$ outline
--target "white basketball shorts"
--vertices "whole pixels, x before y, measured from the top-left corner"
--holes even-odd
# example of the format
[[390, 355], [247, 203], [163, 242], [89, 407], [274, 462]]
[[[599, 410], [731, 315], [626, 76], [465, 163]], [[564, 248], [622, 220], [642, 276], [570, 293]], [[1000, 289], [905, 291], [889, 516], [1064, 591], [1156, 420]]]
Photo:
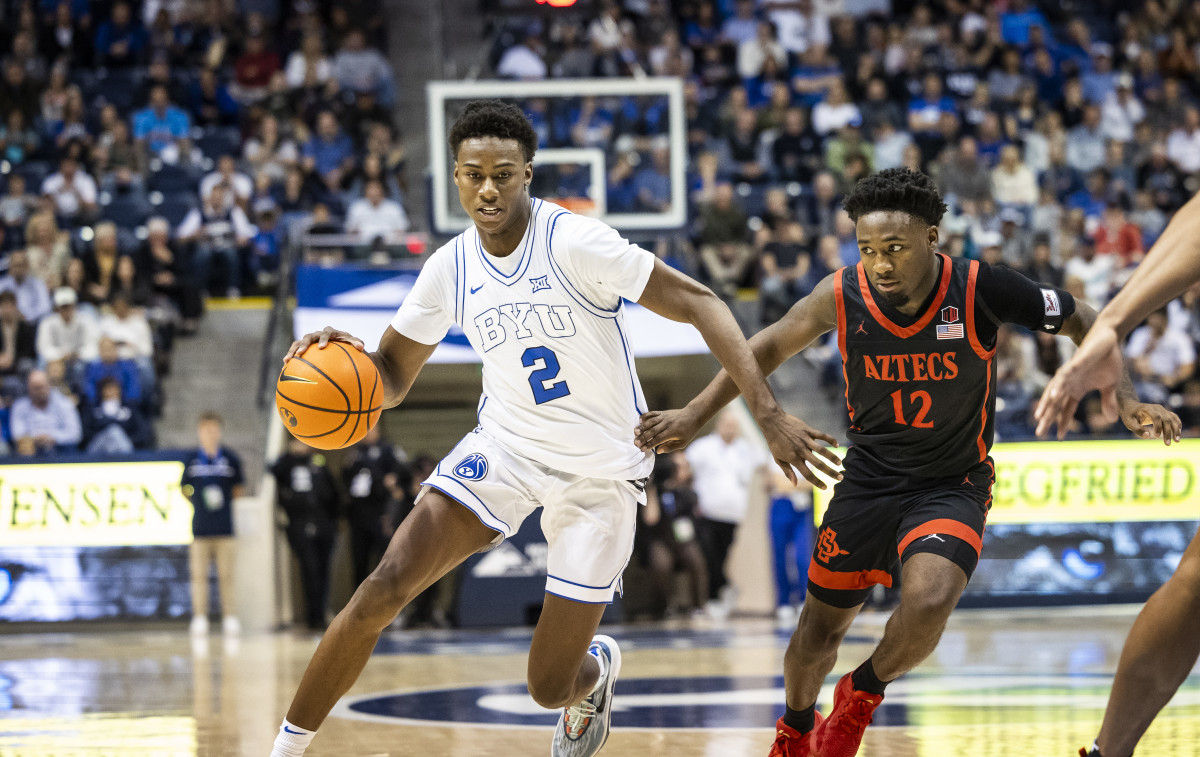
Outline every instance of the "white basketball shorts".
[[477, 429], [465, 437], [423, 483], [422, 496], [432, 487], [471, 510], [483, 524], [498, 531], [495, 545], [515, 534], [526, 517], [542, 506], [541, 527], [548, 543], [546, 593], [585, 603], [609, 603], [620, 588], [620, 579], [632, 552], [638, 504], [645, 504], [644, 482], [591, 478], [560, 472], [510, 451]]

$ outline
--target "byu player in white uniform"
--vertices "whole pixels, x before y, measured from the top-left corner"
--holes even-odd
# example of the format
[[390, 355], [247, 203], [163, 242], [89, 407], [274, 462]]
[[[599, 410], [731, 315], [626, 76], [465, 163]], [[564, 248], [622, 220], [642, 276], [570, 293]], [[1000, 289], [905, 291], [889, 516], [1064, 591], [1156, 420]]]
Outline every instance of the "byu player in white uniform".
[[[544, 708], [564, 708], [551, 748], [554, 757], [592, 757], [608, 736], [613, 687], [620, 667], [620, 653], [613, 639], [594, 633], [631, 554], [636, 510], [654, 459], [635, 446], [632, 431], [645, 407], [623, 321], [622, 299], [630, 299], [672, 320], [692, 323], [743, 392], [776, 460], [794, 480], [793, 467], [822, 487], [811, 467], [835, 475], [816, 455], [833, 440], [781, 411], [728, 308], [706, 288], [666, 266], [605, 225], [529, 197], [536, 133], [519, 109], [493, 100], [470, 103], [449, 132], [460, 201], [475, 225], [432, 255], [371, 357], [380, 371], [387, 407], [398, 405], [451, 324], [459, 323], [484, 362], [478, 425], [430, 475], [415, 508], [396, 532], [380, 564], [330, 626], [311, 661], [277, 737], [271, 757], [299, 757], [332, 707], [357, 679], [381, 633], [411, 599], [467, 557], [515, 533], [526, 516], [542, 506], [541, 524], [549, 543], [547, 592], [528, 658], [528, 689]], [[328, 327], [294, 342], [285, 360], [336, 338], [363, 349], [361, 340]]]

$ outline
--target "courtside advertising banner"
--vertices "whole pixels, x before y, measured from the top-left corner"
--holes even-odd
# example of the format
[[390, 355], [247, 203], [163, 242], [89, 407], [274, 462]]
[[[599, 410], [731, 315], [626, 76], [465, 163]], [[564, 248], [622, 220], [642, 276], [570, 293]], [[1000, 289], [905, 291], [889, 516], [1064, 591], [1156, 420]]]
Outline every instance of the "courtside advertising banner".
[[182, 494], [180, 484], [184, 464], [174, 461], [148, 462], [6, 465], [0, 467], [0, 548], [22, 546], [129, 546], [187, 544], [191, 542], [192, 506]]
[[[1176, 570], [1200, 520], [1200, 439], [1186, 439], [1166, 447], [1160, 441], [1130, 439], [1001, 443], [992, 448], [996, 476], [980, 560], [963, 597], [964, 605], [1021, 605], [1072, 602], [1142, 602]], [[815, 492], [816, 524], [820, 523], [832, 491]]]
[[[1076, 523], [1162, 521], [1188, 521], [1200, 519], [1200, 439], [1185, 439], [1166, 448], [1160, 441], [1128, 440], [998, 443], [992, 449], [996, 477], [988, 524]], [[815, 514], [818, 525], [832, 495], [832, 489], [815, 491]]]

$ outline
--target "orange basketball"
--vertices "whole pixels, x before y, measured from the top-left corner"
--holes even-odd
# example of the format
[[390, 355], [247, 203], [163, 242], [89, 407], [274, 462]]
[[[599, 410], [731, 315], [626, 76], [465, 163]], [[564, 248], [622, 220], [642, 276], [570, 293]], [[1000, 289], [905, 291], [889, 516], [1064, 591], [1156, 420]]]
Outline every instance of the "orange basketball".
[[276, 405], [285, 426], [298, 439], [317, 449], [340, 449], [351, 445], [363, 438], [381, 416], [384, 391], [377, 369], [369, 357], [351, 345], [332, 340], [322, 350], [314, 344], [285, 364], [277, 380]]

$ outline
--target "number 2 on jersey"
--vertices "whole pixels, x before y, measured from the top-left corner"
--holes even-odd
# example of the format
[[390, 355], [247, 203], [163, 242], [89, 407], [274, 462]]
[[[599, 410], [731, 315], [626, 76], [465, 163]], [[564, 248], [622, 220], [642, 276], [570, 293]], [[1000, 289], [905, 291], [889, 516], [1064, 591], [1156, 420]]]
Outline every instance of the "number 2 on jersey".
[[915, 418], [911, 424], [906, 421], [903, 410], [903, 399], [901, 389], [890, 394], [893, 400], [894, 420], [899, 425], [910, 425], [915, 428], [934, 428], [934, 423], [926, 419], [931, 407], [932, 401], [930, 394], [924, 390], [918, 390], [911, 393], [909, 397], [909, 404], [919, 404]]
[[541, 360], [541, 367], [531, 373], [529, 381], [536, 404], [540, 404], [569, 395], [570, 391], [566, 381], [558, 381], [547, 386], [547, 382], [551, 381], [556, 378], [561, 369], [557, 356], [552, 350], [544, 346], [526, 348], [521, 358], [523, 367], [532, 367]]

